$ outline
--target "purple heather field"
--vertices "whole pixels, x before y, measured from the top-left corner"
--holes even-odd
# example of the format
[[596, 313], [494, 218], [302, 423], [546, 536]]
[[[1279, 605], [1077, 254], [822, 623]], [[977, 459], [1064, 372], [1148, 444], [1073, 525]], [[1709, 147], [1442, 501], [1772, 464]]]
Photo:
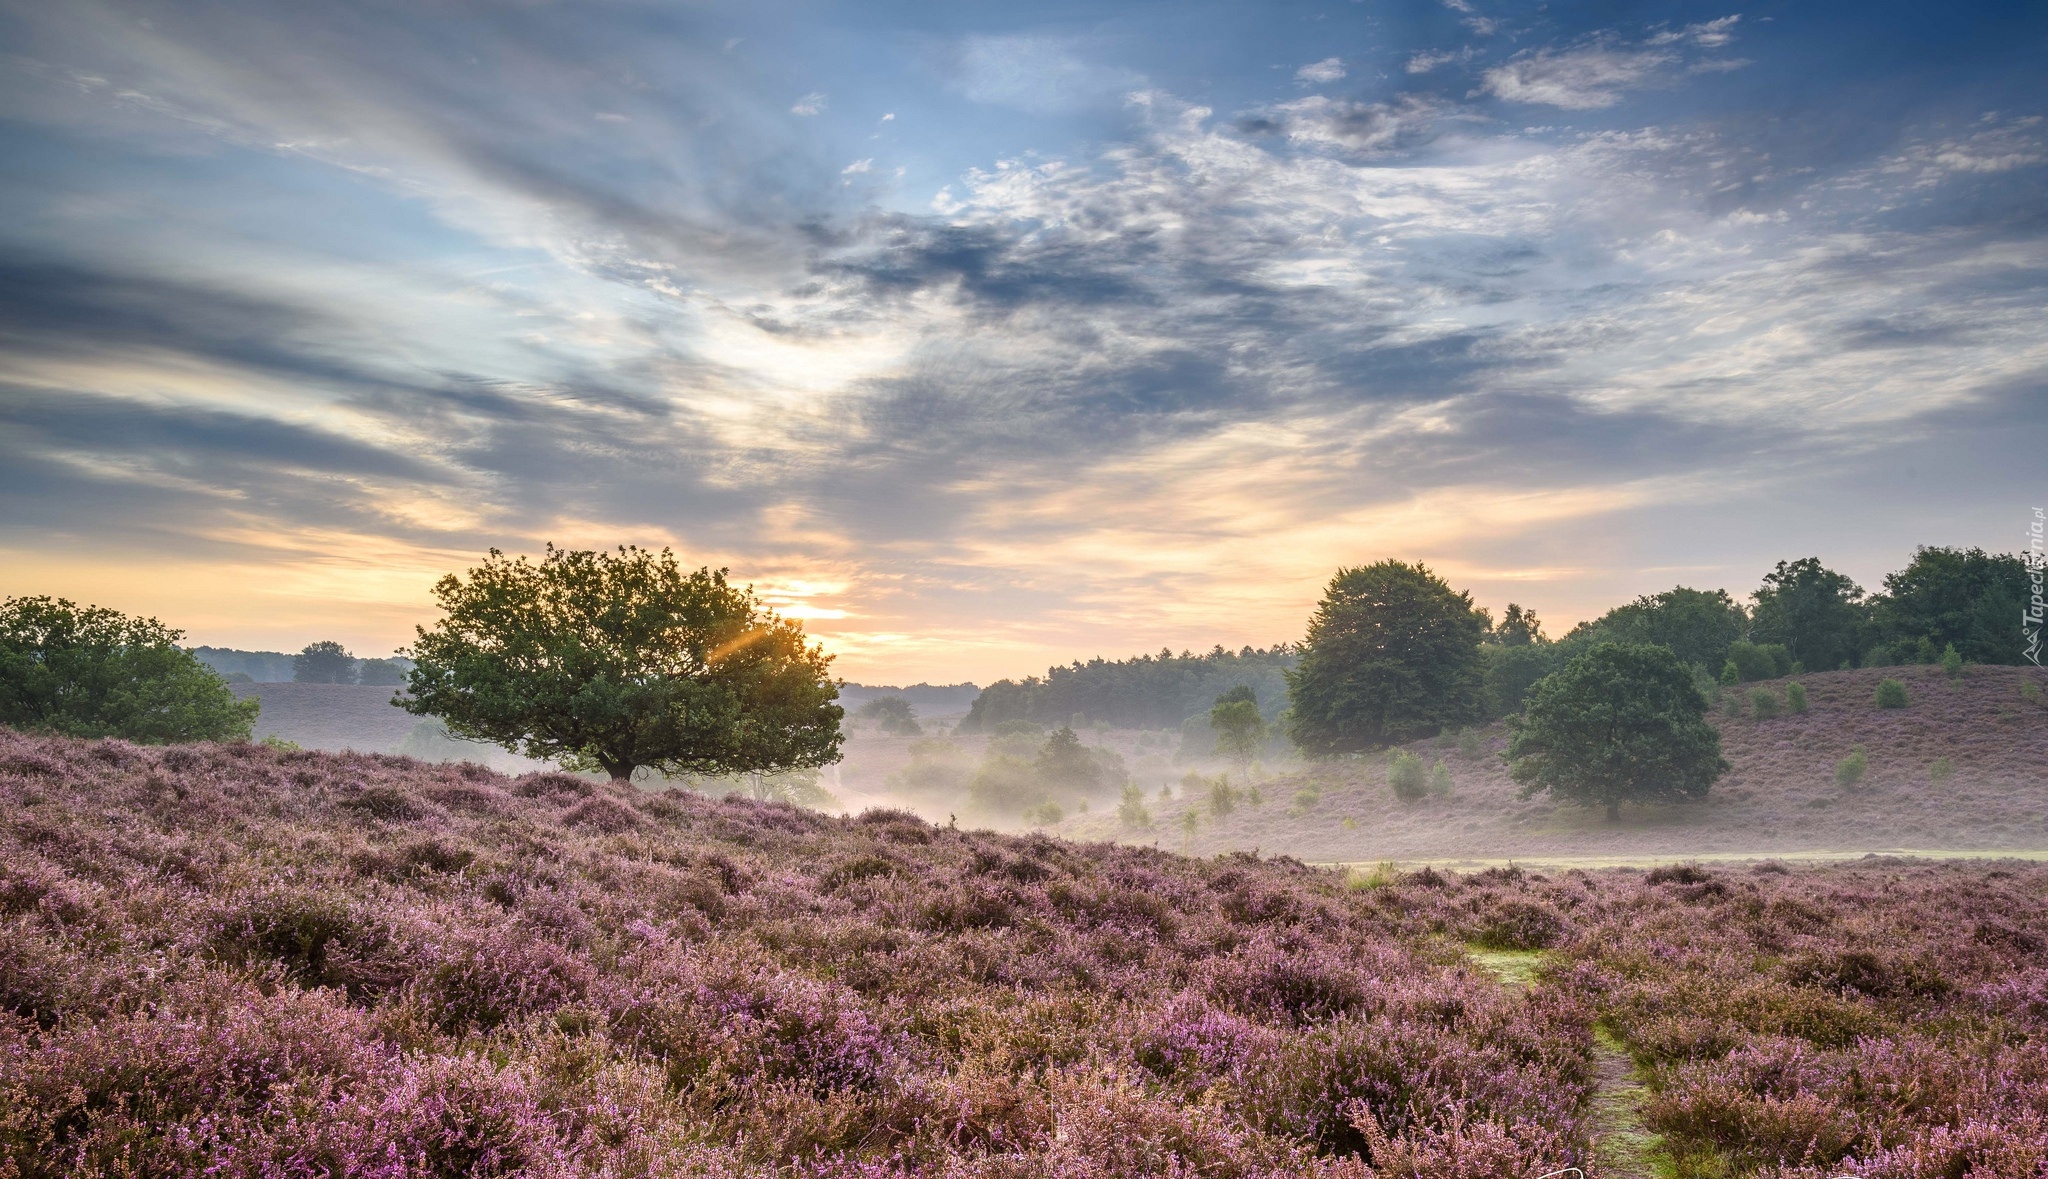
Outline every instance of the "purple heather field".
[[1838, 866], [1349, 875], [1242, 854], [1186, 859], [1152, 849], [953, 829], [887, 810], [841, 819], [782, 805], [625, 790], [558, 773], [505, 777], [474, 766], [230, 744], [153, 748], [0, 733], [0, 1176], [68, 1176], [1386, 1176], [1475, 1179], [1584, 1167], [1596, 1178], [1627, 1173], [1597, 1147], [1601, 1053], [1632, 1060], [1659, 1170], [1677, 1176], [2039, 1179], [2048, 1163], [2048, 869], [1873, 859]]

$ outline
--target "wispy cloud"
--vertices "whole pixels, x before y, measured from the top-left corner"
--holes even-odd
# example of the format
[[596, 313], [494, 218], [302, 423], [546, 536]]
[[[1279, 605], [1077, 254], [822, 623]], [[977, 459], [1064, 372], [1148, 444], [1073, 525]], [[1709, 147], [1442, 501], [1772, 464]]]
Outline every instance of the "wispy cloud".
[[1413, 54], [1405, 64], [1405, 72], [1411, 75], [1426, 74], [1448, 64], [1470, 62], [1477, 54], [1476, 49], [1469, 46], [1457, 51], [1426, 51]]
[[[1687, 60], [1686, 51], [1723, 48], [1734, 40], [1732, 29], [1740, 17], [1732, 16], [1657, 33], [1635, 43], [1604, 32], [1585, 42], [1560, 49], [1546, 47], [1520, 52], [1508, 61], [1484, 73], [1479, 91], [1510, 102], [1546, 105], [1567, 110], [1596, 110], [1615, 106], [1628, 91], [1669, 82], [1669, 69]], [[1724, 59], [1693, 57], [1692, 72], [1737, 68], [1746, 63]]]
[[790, 113], [800, 116], [809, 117], [821, 114], [827, 107], [827, 96], [819, 92], [811, 92], [799, 99], [790, 109]]
[[1670, 53], [1644, 49], [1625, 49], [1602, 45], [1593, 45], [1559, 51], [1539, 50], [1523, 55], [1485, 73], [1481, 90], [1509, 102], [1547, 105], [1569, 110], [1589, 110], [1610, 107], [1619, 102], [1624, 92], [1642, 86], [1656, 76], [1660, 68], [1675, 60]]
[[1314, 63], [1303, 65], [1295, 71], [1296, 82], [1306, 85], [1325, 85], [1342, 79], [1348, 74], [1341, 59], [1337, 57], [1329, 57]]
[[1460, 14], [1462, 23], [1479, 36], [1490, 36], [1499, 30], [1500, 24], [1498, 20], [1481, 14], [1469, 0], [1442, 0], [1444, 7]]

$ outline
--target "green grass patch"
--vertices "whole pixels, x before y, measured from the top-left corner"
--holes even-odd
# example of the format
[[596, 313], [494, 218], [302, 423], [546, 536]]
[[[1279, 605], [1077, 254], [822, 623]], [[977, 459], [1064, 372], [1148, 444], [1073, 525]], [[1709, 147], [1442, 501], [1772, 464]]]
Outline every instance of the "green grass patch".
[[1493, 975], [1504, 984], [1516, 987], [1531, 987], [1537, 980], [1537, 974], [1546, 956], [1543, 950], [1488, 950], [1475, 948], [1467, 950], [1467, 956], [1472, 962]]

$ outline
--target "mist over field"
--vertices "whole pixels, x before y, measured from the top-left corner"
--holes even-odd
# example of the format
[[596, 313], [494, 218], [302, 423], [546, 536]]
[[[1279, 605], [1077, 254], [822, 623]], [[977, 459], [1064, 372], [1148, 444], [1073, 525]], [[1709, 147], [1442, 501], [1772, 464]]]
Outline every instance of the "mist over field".
[[2048, 1179], [2048, 5], [2019, 3], [1438, 0], [517, 0], [0, 0], [0, 1179]]

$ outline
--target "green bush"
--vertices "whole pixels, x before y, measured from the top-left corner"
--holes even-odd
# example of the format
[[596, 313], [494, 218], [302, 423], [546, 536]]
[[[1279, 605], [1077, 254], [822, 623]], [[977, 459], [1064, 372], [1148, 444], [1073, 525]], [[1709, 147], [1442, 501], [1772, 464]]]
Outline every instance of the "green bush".
[[2019, 689], [2022, 699], [2034, 703], [2040, 702], [2044, 696], [2040, 687], [2031, 680], [2023, 680]]
[[1937, 786], [1944, 783], [1954, 776], [1955, 769], [1951, 760], [1945, 756], [1940, 756], [1930, 766], [1929, 773], [1930, 781]]
[[1875, 700], [1877, 707], [1886, 709], [1903, 708], [1908, 705], [1908, 697], [1905, 685], [1900, 680], [1888, 678], [1881, 681], [1876, 689]]
[[1736, 663], [1731, 658], [1724, 665], [1720, 673], [1718, 682], [1722, 685], [1732, 686], [1741, 683], [1741, 676], [1740, 671]]
[[1947, 677], [1952, 680], [1960, 679], [1963, 669], [1963, 659], [1952, 642], [1944, 647], [1940, 660], [1943, 669]]
[[1737, 694], [1729, 693], [1722, 700], [1722, 710], [1725, 715], [1731, 718], [1739, 718], [1743, 712], [1741, 699]]
[[1767, 689], [1755, 689], [1752, 694], [1752, 712], [1757, 720], [1775, 718], [1780, 712], [1780, 702], [1776, 694]]
[[1795, 714], [1805, 714], [1808, 709], [1807, 693], [1803, 685], [1795, 681], [1786, 684], [1786, 703], [1790, 711]]
[[1450, 797], [1453, 785], [1451, 773], [1443, 760], [1439, 758], [1433, 765], [1429, 780], [1429, 794], [1440, 797]]
[[1040, 805], [1026, 810], [1023, 815], [1028, 821], [1037, 826], [1047, 826], [1059, 823], [1065, 816], [1064, 809], [1056, 801], [1048, 801]]
[[1741, 683], [1781, 677], [1792, 673], [1793, 659], [1789, 650], [1784, 645], [1737, 642], [1729, 648], [1728, 663], [1735, 668]]
[[1412, 802], [1425, 797], [1428, 789], [1427, 775], [1422, 759], [1418, 756], [1403, 750], [1396, 750], [1388, 763], [1387, 781], [1395, 796], [1402, 801]]
[[1458, 755], [1468, 760], [1477, 760], [1486, 753], [1486, 745], [1478, 730], [1468, 727], [1459, 732], [1457, 742]]
[[1146, 805], [1143, 788], [1134, 783], [1127, 783], [1122, 787], [1118, 813], [1119, 825], [1127, 830], [1149, 830], [1152, 826], [1152, 815]]
[[1213, 815], [1219, 819], [1231, 813], [1235, 808], [1240, 793], [1229, 781], [1227, 775], [1220, 775], [1209, 784], [1209, 806]]
[[1857, 784], [1865, 775], [1868, 769], [1868, 755], [1864, 746], [1858, 745], [1853, 748], [1851, 752], [1837, 763], [1835, 770], [1835, 779], [1838, 786], [1848, 788]]
[[1313, 809], [1320, 803], [1322, 797], [1321, 788], [1312, 784], [1297, 791], [1293, 798], [1292, 813], [1301, 814]]

